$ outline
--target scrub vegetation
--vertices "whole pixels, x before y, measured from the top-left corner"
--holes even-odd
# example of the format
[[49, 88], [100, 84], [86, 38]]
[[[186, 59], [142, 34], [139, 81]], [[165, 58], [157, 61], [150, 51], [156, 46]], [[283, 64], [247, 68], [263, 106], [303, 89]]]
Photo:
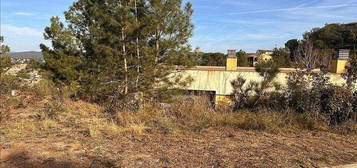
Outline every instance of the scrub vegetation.
[[[348, 164], [357, 162], [357, 126], [356, 117], [357, 93], [354, 87], [357, 79], [357, 56], [351, 53], [350, 63], [345, 74], [346, 84], [342, 86], [332, 85], [326, 75], [325, 66], [319, 54], [337, 44], [316, 39], [330, 30], [339, 30], [334, 25], [307, 33], [305, 39], [290, 41], [287, 45], [291, 51], [287, 54], [287, 49], [274, 49], [273, 61], [261, 62], [255, 67], [263, 79], [259, 82], [247, 83], [245, 79], [240, 77], [231, 83], [234, 88], [232, 95], [233, 106], [213, 105], [209, 96], [184, 95], [182, 89], [189, 84], [192, 79], [184, 78], [177, 73], [180, 69], [192, 66], [200, 62], [205, 65], [224, 65], [225, 56], [219, 53], [205, 54], [198, 51], [193, 55], [188, 41], [192, 34], [193, 27], [191, 20], [193, 11], [190, 3], [183, 4], [182, 0], [78, 0], [65, 13], [66, 24], [62, 23], [58, 17], [52, 17], [50, 26], [45, 28], [45, 39], [50, 41], [52, 46], [41, 45], [44, 62], [31, 61], [28, 69], [40, 71], [41, 80], [32, 85], [26, 85], [21, 82], [29, 77], [26, 70], [14, 75], [6, 73], [15, 63], [6, 55], [11, 49], [3, 44], [4, 38], [0, 37], [0, 167], [9, 168], [37, 167], [52, 168], [82, 167], [89, 168], [150, 167], [321, 167]], [[288, 66], [296, 67], [297, 71], [288, 75], [288, 87], [283, 87], [273, 82], [280, 67]], [[246, 59], [248, 54], [241, 50], [237, 55], [240, 61]], [[320, 68], [321, 72], [317, 73], [313, 72], [313, 68]], [[238, 65], [245, 66], [249, 63], [243, 61]], [[346, 26], [342, 30], [349, 30], [354, 27]], [[352, 38], [349, 42], [355, 43]]]

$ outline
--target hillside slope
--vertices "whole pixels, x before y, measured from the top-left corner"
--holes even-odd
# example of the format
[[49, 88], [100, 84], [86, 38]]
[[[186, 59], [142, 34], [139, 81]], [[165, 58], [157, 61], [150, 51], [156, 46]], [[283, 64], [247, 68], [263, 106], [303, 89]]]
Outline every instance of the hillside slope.
[[[229, 127], [213, 127], [195, 131], [176, 131], [170, 132], [164, 131], [158, 132], [153, 128], [149, 128], [134, 122], [129, 128], [122, 127], [106, 120], [101, 108], [97, 105], [84, 102], [67, 100], [60, 102], [47, 97], [42, 98], [30, 93], [24, 93], [17, 97], [0, 96], [0, 112], [6, 113], [6, 120], [0, 121], [0, 168], [7, 168], [108, 168], [131, 167], [258, 167], [326, 167], [353, 163], [357, 163], [357, 135], [353, 134], [347, 136], [323, 131], [301, 131], [297, 133], [271, 133], [266, 131], [242, 130]], [[141, 116], [146, 118], [150, 116]]]
[[43, 57], [42, 52], [30, 51], [26, 52], [13, 52], [6, 54], [12, 58], [17, 59], [33, 59], [38, 61], [42, 61], [43, 59]]

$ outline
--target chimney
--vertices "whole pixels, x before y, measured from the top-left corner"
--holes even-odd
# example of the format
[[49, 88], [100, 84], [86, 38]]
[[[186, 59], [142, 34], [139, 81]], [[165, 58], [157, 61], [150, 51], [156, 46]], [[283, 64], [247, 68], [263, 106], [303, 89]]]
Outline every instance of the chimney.
[[236, 50], [228, 50], [228, 54], [226, 64], [226, 70], [229, 71], [233, 71], [237, 70], [237, 63]]
[[350, 51], [349, 49], [339, 49], [336, 56], [335, 57], [332, 61], [330, 65], [330, 71], [333, 73], [346, 73], [346, 69], [345, 67], [347, 66], [349, 57]]

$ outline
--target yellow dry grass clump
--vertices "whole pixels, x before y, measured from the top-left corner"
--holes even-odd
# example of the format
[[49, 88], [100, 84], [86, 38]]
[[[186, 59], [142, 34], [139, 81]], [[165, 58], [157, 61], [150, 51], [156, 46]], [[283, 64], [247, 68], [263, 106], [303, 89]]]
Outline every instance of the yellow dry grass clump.
[[221, 127], [229, 127], [238, 129], [270, 131], [275, 133], [282, 132], [291, 132], [305, 130], [326, 130], [327, 126], [323, 123], [309, 118], [308, 116], [300, 114], [284, 112], [273, 112], [265, 110], [256, 113], [248, 111], [235, 112], [223, 107], [212, 108], [207, 98], [198, 97], [189, 100], [179, 99], [170, 104], [168, 104], [164, 107], [153, 103], [145, 104], [143, 108], [137, 112], [119, 112], [117, 118], [118, 125], [125, 127], [130, 127], [134, 125], [140, 125], [141, 128], [156, 131], [172, 132], [183, 131], [192, 131], [196, 132], [208, 128], [212, 127], [216, 128]]
[[[356, 122], [346, 124], [337, 128], [340, 132], [348, 135], [335, 134], [327, 125], [308, 116], [291, 112], [274, 112], [262, 109], [256, 112], [246, 111], [235, 112], [225, 107], [213, 107], [207, 97], [180, 97], [170, 103], [165, 104], [154, 102], [145, 102], [138, 111], [117, 111], [115, 115], [107, 113], [105, 107], [97, 104], [81, 101], [75, 101], [68, 98], [68, 94], [61, 94], [64, 96], [51, 96], [51, 91], [39, 94], [25, 93], [16, 97], [8, 96], [0, 97], [0, 140], [0, 151], [3, 147], [8, 154], [17, 150], [16, 145], [21, 144], [25, 146], [28, 157], [21, 153], [24, 159], [21, 164], [28, 166], [30, 162], [35, 167], [49, 163], [51, 168], [55, 167], [50, 160], [72, 160], [71, 165], [78, 165], [78, 167], [97, 167], [91, 164], [100, 160], [102, 164], [111, 163], [107, 167], [114, 165], [121, 167], [140, 167], [144, 165], [148, 167], [183, 167], [198, 167], [197, 163], [208, 163], [200, 167], [211, 167], [215, 163], [219, 162], [221, 167], [228, 167], [232, 165], [256, 165], [260, 167], [267, 164], [270, 168], [279, 165], [286, 167], [297, 165], [311, 167], [315, 165], [336, 165], [342, 163], [348, 163], [356, 160], [354, 156], [355, 151], [348, 151], [354, 144], [356, 136], [350, 133], [357, 133], [357, 126]], [[18, 162], [18, 155], [13, 155], [15, 157], [1, 156], [6, 162], [0, 162], [8, 167], [14, 167], [13, 163]], [[275, 159], [271, 162], [262, 162], [262, 157]], [[58, 168], [62, 168], [62, 162], [58, 162]], [[325, 145], [334, 146], [327, 149]], [[315, 164], [318, 160], [322, 164]], [[157, 162], [160, 158], [163, 162]], [[257, 159], [252, 161], [252, 157]]]
[[[288, 132], [299, 132], [305, 130], [327, 130], [328, 128], [324, 123], [311, 119], [304, 115], [293, 113], [272, 112], [265, 110], [256, 113], [247, 111], [237, 112], [230, 111], [226, 108], [213, 108], [207, 98], [199, 97], [186, 99], [180, 98], [169, 104], [148, 103], [144, 104], [140, 110], [135, 112], [126, 111], [118, 112], [116, 116], [111, 116], [104, 113], [105, 110], [99, 105], [82, 101], [73, 101], [68, 99], [44, 101], [36, 107], [31, 108], [31, 104], [23, 113], [27, 114], [20, 118], [16, 117], [21, 111], [15, 109], [7, 111], [15, 117], [11, 118], [0, 125], [2, 131], [9, 137], [20, 139], [25, 139], [30, 136], [35, 136], [39, 137], [48, 136], [80, 135], [96, 139], [111, 138], [127, 134], [141, 135], [155, 133], [172, 134], [190, 132], [200, 132], [209, 128], [220, 128], [269, 131], [273, 133]], [[344, 130], [348, 133], [357, 131], [355, 122], [348, 125], [344, 125]]]

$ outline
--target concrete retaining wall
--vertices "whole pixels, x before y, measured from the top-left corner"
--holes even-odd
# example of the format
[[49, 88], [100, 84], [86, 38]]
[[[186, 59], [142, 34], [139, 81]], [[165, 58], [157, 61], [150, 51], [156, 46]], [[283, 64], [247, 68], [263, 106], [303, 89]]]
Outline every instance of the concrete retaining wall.
[[[231, 95], [233, 91], [232, 84], [231, 86], [231, 81], [235, 80], [239, 76], [240, 76], [246, 79], [248, 83], [252, 81], [258, 82], [262, 80], [258, 72], [255, 71], [254, 68], [246, 67], [248, 68], [239, 68], [234, 71], [226, 71], [224, 67], [196, 67], [190, 69], [184, 70], [179, 73], [186, 77], [191, 76], [193, 79], [193, 81], [187, 89], [187, 90], [210, 91], [214, 91], [216, 94], [216, 101], [225, 101], [227, 96]], [[279, 83], [283, 86], [286, 86], [287, 79], [286, 78], [288, 73], [296, 70], [294, 69], [288, 69], [284, 68], [286, 69], [281, 69], [281, 73], [278, 74], [275, 81]], [[342, 85], [345, 81], [340, 74], [331, 73], [327, 75], [331, 78], [332, 83], [339, 85]]]

